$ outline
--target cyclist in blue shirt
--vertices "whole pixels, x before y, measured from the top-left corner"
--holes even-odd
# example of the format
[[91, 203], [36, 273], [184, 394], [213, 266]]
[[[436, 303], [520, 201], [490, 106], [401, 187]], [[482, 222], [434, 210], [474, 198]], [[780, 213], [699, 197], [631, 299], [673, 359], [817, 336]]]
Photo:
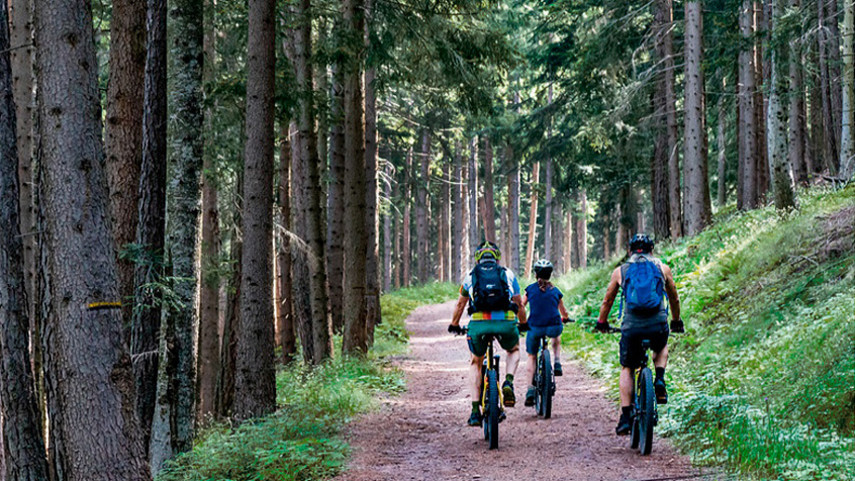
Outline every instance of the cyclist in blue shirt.
[[535, 399], [535, 392], [534, 379], [537, 360], [537, 353], [542, 337], [551, 337], [554, 354], [554, 375], [559, 377], [563, 374], [560, 359], [560, 336], [563, 330], [563, 320], [570, 318], [563, 302], [563, 293], [549, 281], [553, 270], [553, 264], [547, 260], [539, 260], [533, 265], [537, 282], [528, 286], [522, 299], [523, 305], [530, 304], [530, 312], [528, 318], [529, 333], [526, 338], [526, 349], [528, 356], [528, 379], [530, 383], [526, 394], [525, 405], [530, 406], [534, 405]]

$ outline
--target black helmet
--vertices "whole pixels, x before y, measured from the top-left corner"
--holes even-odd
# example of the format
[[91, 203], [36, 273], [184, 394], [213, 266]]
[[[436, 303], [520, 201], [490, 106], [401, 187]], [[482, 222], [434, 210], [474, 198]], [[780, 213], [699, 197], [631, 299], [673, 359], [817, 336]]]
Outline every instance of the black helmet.
[[641, 233], [636, 233], [632, 238], [629, 243], [629, 250], [633, 253], [651, 253], [654, 247], [654, 243], [648, 235]]
[[537, 279], [549, 280], [553, 271], [554, 266], [551, 262], [545, 259], [542, 259], [537, 261], [534, 265], [534, 269], [535, 273]]

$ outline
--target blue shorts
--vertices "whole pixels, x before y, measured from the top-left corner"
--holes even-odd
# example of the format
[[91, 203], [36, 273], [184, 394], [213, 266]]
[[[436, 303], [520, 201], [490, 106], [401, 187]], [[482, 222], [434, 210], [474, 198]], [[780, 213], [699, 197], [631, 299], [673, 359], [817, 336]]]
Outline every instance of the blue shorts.
[[540, 327], [531, 326], [526, 336], [526, 352], [531, 355], [536, 355], [540, 345], [541, 340], [543, 337], [554, 338], [559, 337], [563, 331], [564, 325], [562, 324]]

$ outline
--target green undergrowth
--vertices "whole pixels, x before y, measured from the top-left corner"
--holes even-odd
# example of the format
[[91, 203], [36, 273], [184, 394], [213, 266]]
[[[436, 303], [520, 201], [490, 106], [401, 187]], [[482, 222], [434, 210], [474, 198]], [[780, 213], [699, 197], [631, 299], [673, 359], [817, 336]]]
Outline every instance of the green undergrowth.
[[457, 295], [454, 285], [435, 283], [423, 286], [398, 290], [380, 297], [384, 321], [375, 330], [375, 344], [368, 356], [361, 358], [337, 358], [313, 369], [299, 363], [277, 371], [277, 412], [262, 419], [236, 426], [221, 422], [205, 429], [199, 435], [192, 451], [179, 456], [159, 473], [157, 481], [205, 481], [222, 480], [245, 481], [304, 481], [325, 479], [340, 473], [348, 460], [349, 448], [340, 436], [342, 428], [355, 416], [374, 407], [378, 396], [401, 393], [406, 388], [402, 374], [388, 364], [387, 356], [405, 353], [408, 336], [403, 322], [411, 311], [421, 305], [442, 302], [453, 298]]
[[[801, 206], [797, 211], [779, 213], [771, 207], [741, 214], [731, 208], [717, 216], [713, 225], [698, 236], [661, 249], [661, 259], [673, 268], [689, 333], [671, 337], [671, 360], [668, 371], [670, 404], [663, 406], [659, 432], [670, 437], [699, 464], [723, 465], [747, 478], [792, 480], [855, 480], [855, 185], [841, 191], [817, 189], [800, 193]], [[578, 327], [565, 330], [563, 341], [593, 374], [604, 378], [616, 398], [618, 359], [618, 337], [590, 334], [611, 271], [620, 261], [616, 259], [556, 280], [565, 293], [565, 302], [581, 323]]]

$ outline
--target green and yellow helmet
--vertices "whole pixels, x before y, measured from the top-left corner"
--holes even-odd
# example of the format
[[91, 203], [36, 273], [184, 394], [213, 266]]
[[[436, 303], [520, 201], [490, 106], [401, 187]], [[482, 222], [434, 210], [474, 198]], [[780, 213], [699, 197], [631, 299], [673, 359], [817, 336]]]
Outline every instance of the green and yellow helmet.
[[485, 241], [477, 246], [474, 257], [476, 261], [479, 262], [483, 259], [492, 259], [498, 262], [501, 258], [501, 252], [496, 244], [489, 241]]

